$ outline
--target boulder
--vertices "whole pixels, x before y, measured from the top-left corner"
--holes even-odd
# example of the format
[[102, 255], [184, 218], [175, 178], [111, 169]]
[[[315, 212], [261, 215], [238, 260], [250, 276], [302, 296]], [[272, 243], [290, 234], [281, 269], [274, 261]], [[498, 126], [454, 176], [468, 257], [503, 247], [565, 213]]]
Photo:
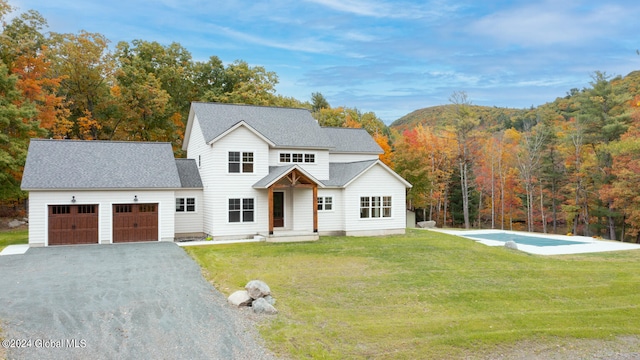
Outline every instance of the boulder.
[[512, 240], [510, 241], [505, 242], [504, 246], [509, 249], [518, 250], [518, 247], [515, 241]]
[[269, 286], [264, 282], [260, 280], [251, 280], [246, 284], [245, 288], [251, 298], [258, 299], [266, 296], [271, 294]]
[[15, 219], [8, 223], [8, 227], [11, 228], [15, 228], [25, 224], [25, 222]]
[[252, 304], [253, 311], [258, 314], [277, 314], [277, 310], [273, 305], [269, 304], [265, 298], [259, 298], [255, 300], [254, 300]]
[[235, 292], [228, 297], [228, 302], [233, 305], [240, 307], [241, 306], [249, 306], [252, 302], [253, 300], [246, 290], [240, 290]]
[[435, 228], [436, 226], [436, 222], [434, 221], [420, 221], [422, 222], [418, 222], [417, 225], [420, 228]]
[[270, 305], [275, 306], [276, 301], [277, 300], [270, 295], [268, 295], [263, 298], [270, 304]]

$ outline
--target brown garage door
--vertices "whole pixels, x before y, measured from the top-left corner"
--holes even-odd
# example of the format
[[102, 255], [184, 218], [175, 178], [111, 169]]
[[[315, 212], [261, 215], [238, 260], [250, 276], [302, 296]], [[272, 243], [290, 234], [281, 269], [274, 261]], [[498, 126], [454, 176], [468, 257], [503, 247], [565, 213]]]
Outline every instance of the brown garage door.
[[113, 243], [147, 241], [158, 241], [158, 204], [115, 204], [113, 207]]
[[49, 215], [48, 228], [49, 226], [48, 237], [48, 245], [96, 244], [98, 243], [98, 205], [50, 205], [48, 208]]

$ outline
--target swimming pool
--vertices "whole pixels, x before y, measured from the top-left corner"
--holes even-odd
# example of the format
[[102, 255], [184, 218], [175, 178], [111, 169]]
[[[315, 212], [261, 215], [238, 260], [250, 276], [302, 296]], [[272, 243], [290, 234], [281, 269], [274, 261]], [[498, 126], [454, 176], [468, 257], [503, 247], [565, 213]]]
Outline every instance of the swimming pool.
[[423, 229], [426, 231], [433, 231], [445, 233], [466, 238], [488, 246], [503, 246], [508, 241], [513, 241], [517, 243], [518, 250], [533, 254], [542, 255], [561, 255], [600, 252], [626, 250], [640, 250], [640, 244], [623, 243], [616, 241], [609, 241], [580, 236], [573, 236], [518, 232], [506, 230], [489, 229], [485, 230], [470, 230], [436, 229]]
[[576, 245], [584, 245], [585, 241], [578, 241], [564, 240], [516, 234], [505, 232], [496, 232], [494, 233], [463, 233], [461, 236], [474, 239], [478, 239], [498, 241], [502, 242], [513, 241], [517, 244], [536, 246], [542, 247], [551, 246]]

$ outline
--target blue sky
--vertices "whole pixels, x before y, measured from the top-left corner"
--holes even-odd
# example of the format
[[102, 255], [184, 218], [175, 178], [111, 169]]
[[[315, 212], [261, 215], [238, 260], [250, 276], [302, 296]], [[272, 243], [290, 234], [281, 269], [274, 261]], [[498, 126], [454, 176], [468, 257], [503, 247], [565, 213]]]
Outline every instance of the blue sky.
[[48, 31], [63, 33], [96, 32], [104, 35], [113, 43], [138, 39], [161, 42], [164, 46], [176, 41], [191, 52], [195, 60], [206, 60], [214, 54], [227, 64], [239, 59], [277, 73], [279, 78], [278, 93], [308, 101], [312, 92], [321, 92], [332, 106], [356, 107], [363, 112], [372, 111], [387, 124], [416, 109], [448, 103], [453, 91], [466, 91], [470, 100], [477, 105], [523, 108], [541, 105], [567, 93], [572, 88], [587, 88], [594, 70], [622, 76], [640, 68], [640, 57], [635, 51], [640, 48], [640, 0], [603, 1], [555, 0], [544, 1], [346, 0], [274, 0], [270, 1], [192, 0], [8, 0], [21, 11], [37, 10], [48, 20]]

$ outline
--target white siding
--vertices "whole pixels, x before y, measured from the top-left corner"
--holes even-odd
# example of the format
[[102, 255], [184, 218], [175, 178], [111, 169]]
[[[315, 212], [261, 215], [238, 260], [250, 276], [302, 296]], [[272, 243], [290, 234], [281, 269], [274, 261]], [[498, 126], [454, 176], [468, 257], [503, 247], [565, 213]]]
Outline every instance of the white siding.
[[313, 206], [317, 206], [312, 202], [313, 198], [313, 194], [311, 189], [303, 188], [301, 189], [293, 189], [291, 193], [292, 193], [293, 210], [290, 216], [293, 222], [293, 226], [292, 227], [294, 231], [313, 231]]
[[175, 198], [195, 198], [196, 212], [175, 212], [175, 234], [190, 234], [203, 233], [203, 201], [202, 190], [180, 190], [175, 192]]
[[[329, 152], [326, 150], [293, 149], [271, 148], [269, 151], [269, 166], [273, 166], [298, 165], [315, 178], [319, 180], [329, 180]], [[292, 153], [315, 154], [315, 163], [279, 163], [280, 153]]]
[[[345, 213], [345, 229], [347, 235], [373, 235], [397, 232], [404, 232], [406, 225], [406, 203], [405, 205], [406, 190], [405, 185], [386, 170], [380, 165], [376, 165], [363, 174], [348, 186], [344, 191]], [[392, 216], [389, 218], [376, 218], [360, 219], [360, 196], [392, 196]]]
[[375, 154], [368, 154], [346, 153], [330, 153], [328, 161], [334, 163], [339, 163], [354, 162], [372, 160], [376, 160], [380, 157]]
[[[268, 174], [268, 144], [245, 127], [241, 126], [216, 142], [202, 156], [201, 177], [204, 185], [203, 200], [205, 205], [204, 212], [204, 232], [215, 237], [248, 237], [260, 233], [268, 233], [268, 203], [266, 190], [256, 190], [251, 186]], [[232, 198], [254, 198], [254, 222], [229, 223], [228, 218], [228, 201]], [[228, 151], [253, 152], [254, 158], [254, 173], [228, 173]]]
[[43, 246], [47, 244], [48, 232], [48, 205], [67, 204], [71, 205], [72, 195], [76, 200], [75, 205], [88, 204], [97, 204], [99, 213], [99, 227], [98, 240], [100, 244], [107, 244], [112, 243], [112, 204], [132, 203], [135, 195], [138, 199], [138, 204], [153, 203], [158, 203], [158, 223], [159, 231], [158, 238], [162, 241], [173, 241], [174, 237], [175, 205], [174, 191], [167, 190], [163, 191], [30, 191], [29, 196], [29, 246]]
[[343, 193], [345, 192], [341, 189], [318, 189], [318, 197], [332, 197], [333, 204], [332, 205], [332, 210], [328, 211], [318, 211], [318, 229], [320, 234], [328, 234], [345, 231], [344, 206]]

